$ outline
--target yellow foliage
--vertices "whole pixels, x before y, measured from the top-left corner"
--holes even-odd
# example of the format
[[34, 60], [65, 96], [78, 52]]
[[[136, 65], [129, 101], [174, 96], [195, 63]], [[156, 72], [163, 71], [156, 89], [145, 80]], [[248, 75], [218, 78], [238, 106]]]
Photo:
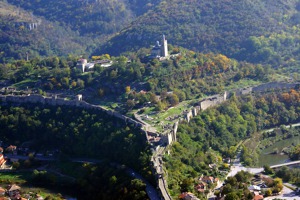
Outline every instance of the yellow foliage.
[[126, 86], [125, 88], [125, 92], [128, 93], [132, 90], [131, 89], [130, 86]]

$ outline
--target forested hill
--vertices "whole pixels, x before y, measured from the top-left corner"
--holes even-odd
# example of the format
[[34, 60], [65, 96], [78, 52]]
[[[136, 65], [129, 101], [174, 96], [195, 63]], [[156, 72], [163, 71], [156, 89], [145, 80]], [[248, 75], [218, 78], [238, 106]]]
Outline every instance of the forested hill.
[[[281, 49], [276, 49], [271, 45], [264, 45], [270, 49], [256, 49], [255, 42], [251, 36], [268, 38], [276, 33], [286, 33], [285, 37], [290, 36], [299, 40], [297, 31], [300, 19], [299, 13], [300, 7], [300, 2], [297, 0], [279, 0], [275, 1], [259, 0], [212, 0], [208, 1], [186, 0], [173, 0], [171, 1], [162, 1], [157, 7], [146, 14], [140, 17], [116, 36], [102, 49], [111, 53], [117, 54], [125, 50], [131, 50], [152, 45], [159, 39], [161, 34], [165, 34], [170, 43], [185, 47], [194, 50], [207, 52], [212, 51], [220, 53], [243, 60], [252, 60], [251, 56], [255, 56], [259, 59], [263, 59], [253, 53], [259, 54], [268, 58], [268, 54]], [[283, 46], [289, 46], [287, 43]]]
[[18, 7], [11, 5], [4, 1], [0, 1], [0, 62], [6, 62], [10, 59], [26, 59], [26, 53], [31, 58], [40, 56], [67, 55], [71, 53], [80, 54], [86, 52], [86, 44], [91, 43], [91, 39], [80, 37], [79, 39], [79, 34], [69, 29], [63, 27], [56, 23], [51, 22], [43, 18], [35, 16], [30, 12], [24, 10]]
[[[161, 34], [165, 34], [169, 42], [174, 45], [182, 46], [195, 51], [220, 53], [232, 58], [258, 63], [267, 63], [276, 66], [299, 65], [300, 39], [300, 0], [278, 0], [274, 1], [262, 0], [173, 0], [169, 1], [163, 0], [63, 0], [9, 0], [0, 2], [1, 37], [0, 50], [4, 57], [22, 58], [21, 54], [28, 50], [34, 55], [66, 55], [70, 53], [78, 55], [97, 55], [104, 53], [115, 55], [128, 51], [134, 51], [143, 47], [148, 48], [161, 38]], [[23, 10], [31, 17], [37, 18], [49, 23], [38, 33], [20, 32], [20, 26], [15, 21], [20, 22], [15, 14]], [[7, 8], [1, 9], [3, 5], [14, 6], [10, 13], [6, 12]], [[29, 48], [18, 50], [18, 46]]]
[[155, 3], [161, 0], [88, 0], [55, 0], [57, 1], [49, 0], [9, 0], [8, 2], [15, 5], [30, 11], [35, 15], [42, 16], [51, 21], [56, 21], [60, 24], [68, 27], [73, 30], [78, 31], [83, 35], [105, 35], [113, 33], [122, 29], [138, 16], [148, 11]]
[[[120, 1], [116, 0], [58, 0], [54, 1], [48, 0], [1, 0], [0, 3], [0, 62], [4, 62], [9, 59], [24, 59], [28, 52], [31, 58], [41, 56], [51, 56], [56, 55], [65, 56], [69, 54], [81, 55], [85, 55], [89, 56], [94, 49], [105, 40], [113, 34], [130, 24], [138, 16], [143, 14], [156, 5], [161, 0], [124, 0]], [[29, 31], [29, 23], [38, 22], [38, 27], [34, 27], [35, 31]]]

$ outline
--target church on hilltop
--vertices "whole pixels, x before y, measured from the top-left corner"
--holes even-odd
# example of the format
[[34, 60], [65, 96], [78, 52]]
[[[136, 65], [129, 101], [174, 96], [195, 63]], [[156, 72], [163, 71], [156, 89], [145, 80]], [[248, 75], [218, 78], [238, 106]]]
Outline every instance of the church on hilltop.
[[162, 36], [162, 40], [161, 45], [159, 41], [156, 42], [156, 45], [152, 48], [150, 58], [156, 58], [161, 59], [165, 58], [169, 56], [168, 50], [168, 46], [167, 41], [165, 38], [165, 35]]

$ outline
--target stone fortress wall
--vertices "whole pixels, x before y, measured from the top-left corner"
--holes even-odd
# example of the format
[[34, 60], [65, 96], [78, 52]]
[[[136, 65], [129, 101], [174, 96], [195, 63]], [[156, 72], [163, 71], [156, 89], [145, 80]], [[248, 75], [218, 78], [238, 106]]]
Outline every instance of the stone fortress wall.
[[113, 116], [122, 120], [126, 123], [131, 124], [135, 127], [143, 128], [144, 124], [129, 117], [123, 115], [117, 112], [103, 108], [103, 107], [96, 105], [90, 104], [82, 100], [82, 95], [77, 95], [75, 100], [68, 100], [65, 98], [59, 98], [55, 95], [52, 97], [46, 97], [41, 95], [33, 94], [29, 94], [27, 95], [0, 95], [0, 101], [3, 103], [7, 102], [20, 104], [29, 103], [39, 103], [44, 105], [57, 106], [68, 106], [72, 107], [72, 106], [93, 110], [98, 110], [106, 113], [111, 116]]
[[[277, 90], [285, 90], [294, 89], [300, 87], [300, 83], [295, 83], [275, 82], [271, 82], [269, 83], [263, 84], [258, 86], [252, 87], [243, 88], [234, 90], [229, 92], [225, 91], [223, 95], [221, 94], [211, 96], [206, 98], [202, 100], [195, 106], [190, 110], [184, 113], [184, 115], [183, 119], [187, 121], [188, 122], [194, 117], [201, 111], [203, 111], [209, 108], [220, 104], [228, 99], [229, 94], [234, 94], [238, 96], [249, 94], [253, 93], [254, 94]], [[168, 133], [170, 134], [174, 134], [169, 138], [176, 138], [176, 135], [179, 121], [178, 121], [173, 125], [173, 130]]]
[[[57, 96], [50, 97], [46, 97], [41, 95], [30, 94], [28, 95], [0, 95], [0, 102], [4, 103], [8, 102], [20, 104], [27, 103], [40, 103], [44, 105], [61, 106], [73, 106], [80, 107], [85, 109], [89, 109], [102, 111], [106, 113], [111, 116], [113, 116], [122, 120], [126, 123], [132, 124], [133, 126], [138, 127], [144, 132], [148, 139], [147, 132], [144, 127], [146, 126], [143, 122], [132, 119], [119, 113], [114, 111], [108, 110], [100, 106], [90, 104], [82, 100], [82, 95], [77, 95], [75, 100], [68, 100], [64, 98], [57, 98]], [[300, 83], [286, 83], [274, 82], [252, 87], [239, 89], [229, 92], [234, 93], [238, 96], [243, 95], [254, 93], [258, 93], [270, 91], [275, 90], [281, 90], [292, 89], [300, 86]], [[198, 105], [195, 106], [190, 110], [184, 113], [184, 120], [188, 121], [188, 122], [200, 112], [205, 110], [209, 108], [220, 104], [226, 101], [229, 93], [225, 92], [224, 94], [220, 95], [216, 95], [208, 97], [200, 101]], [[172, 199], [168, 193], [167, 189], [167, 184], [165, 179], [165, 175], [162, 169], [162, 164], [156, 166], [155, 160], [159, 158], [157, 156], [153, 156], [153, 167], [156, 174], [160, 175], [161, 173], [162, 177], [161, 178], [157, 177], [158, 185], [162, 195], [164, 199]], [[167, 134], [160, 137], [165, 137], [164, 140], [167, 145], [171, 145], [172, 143], [176, 141], [176, 137], [179, 121], [176, 121], [173, 126], [171, 130], [169, 130]]]

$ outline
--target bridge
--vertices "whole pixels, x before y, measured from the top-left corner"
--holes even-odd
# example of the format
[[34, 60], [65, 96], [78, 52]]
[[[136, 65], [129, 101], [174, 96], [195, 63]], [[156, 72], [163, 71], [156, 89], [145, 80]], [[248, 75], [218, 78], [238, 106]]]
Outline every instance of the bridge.
[[270, 166], [270, 168], [275, 169], [285, 166], [299, 166], [300, 164], [300, 160], [296, 160], [298, 161], [294, 161], [281, 164]]

